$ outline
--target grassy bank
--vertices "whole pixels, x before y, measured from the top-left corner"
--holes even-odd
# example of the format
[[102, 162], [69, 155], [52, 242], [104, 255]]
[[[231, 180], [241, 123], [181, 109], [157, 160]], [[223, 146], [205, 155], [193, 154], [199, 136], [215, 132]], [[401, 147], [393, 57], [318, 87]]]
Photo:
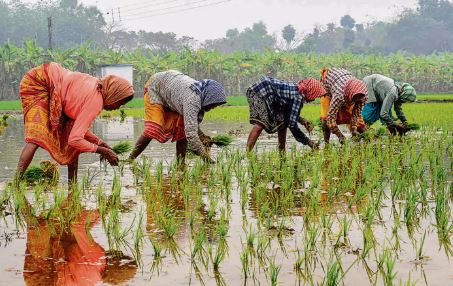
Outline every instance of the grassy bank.
[[[451, 115], [453, 112], [453, 103], [417, 103], [415, 104], [407, 104], [403, 107], [407, 117], [410, 122], [416, 122], [422, 125], [428, 126], [441, 127], [453, 129], [453, 122], [451, 119]], [[228, 106], [216, 108], [205, 115], [205, 120], [217, 121], [239, 121], [247, 123], [249, 119], [249, 110], [247, 106]], [[301, 115], [306, 118], [313, 121], [318, 119], [320, 115], [320, 106], [315, 104], [306, 104], [302, 110]], [[139, 118], [143, 118], [144, 114], [144, 110], [141, 108], [125, 109], [127, 116]], [[113, 112], [104, 112], [102, 116], [119, 116], [120, 112], [118, 110]]]
[[[453, 94], [417, 94], [417, 99], [422, 101], [427, 100], [434, 101], [453, 100]], [[21, 105], [20, 100], [11, 100], [9, 101], [0, 101], [0, 110], [9, 111], [21, 111]], [[248, 104], [246, 96], [228, 96], [226, 106], [248, 106]], [[136, 98], [129, 102], [126, 106], [126, 108], [136, 109], [145, 107], [144, 106], [143, 98]], [[313, 103], [319, 103], [319, 100], [317, 100]]]

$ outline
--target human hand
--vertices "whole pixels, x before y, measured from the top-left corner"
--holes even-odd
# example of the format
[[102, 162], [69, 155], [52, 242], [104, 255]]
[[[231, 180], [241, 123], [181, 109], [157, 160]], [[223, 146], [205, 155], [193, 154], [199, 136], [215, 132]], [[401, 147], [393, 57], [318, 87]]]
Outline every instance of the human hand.
[[113, 166], [118, 166], [119, 160], [117, 154], [114, 153], [113, 150], [109, 149], [108, 148], [99, 146], [97, 150], [97, 154], [98, 152], [101, 156], [100, 155], [101, 160], [106, 160]]
[[316, 142], [312, 140], [310, 140], [308, 146], [313, 150], [318, 150], [319, 148], [319, 143]]

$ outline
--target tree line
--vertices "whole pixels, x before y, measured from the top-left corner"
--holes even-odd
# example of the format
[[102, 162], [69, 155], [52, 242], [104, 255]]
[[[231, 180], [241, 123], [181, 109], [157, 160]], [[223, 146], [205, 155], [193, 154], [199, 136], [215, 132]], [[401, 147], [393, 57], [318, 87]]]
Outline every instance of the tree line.
[[324, 67], [336, 66], [346, 68], [359, 78], [374, 73], [379, 73], [391, 76], [397, 80], [411, 82], [419, 92], [451, 92], [453, 88], [451, 77], [453, 73], [453, 52], [440, 53], [428, 55], [417, 55], [403, 52], [387, 55], [374, 55], [354, 54], [350, 52], [340, 52], [329, 54], [284, 51], [279, 53], [269, 49], [263, 52], [257, 51], [237, 51], [225, 54], [219, 52], [202, 49], [192, 50], [185, 47], [179, 51], [171, 51], [164, 53], [155, 53], [152, 49], [114, 50], [98, 48], [92, 44], [85, 44], [66, 49], [55, 49], [51, 51], [41, 48], [36, 41], [28, 40], [19, 45], [7, 43], [0, 47], [0, 99], [17, 99], [20, 80], [29, 69], [48, 61], [55, 61], [60, 63], [68, 69], [96, 75], [98, 67], [102, 64], [119, 64], [124, 63], [133, 64], [135, 70], [134, 75], [134, 88], [137, 92], [137, 96], [142, 96], [143, 86], [150, 76], [156, 72], [169, 69], [176, 69], [188, 74], [197, 79], [212, 78], [224, 84], [228, 95], [244, 95], [247, 87], [263, 75], [267, 75], [283, 79], [296, 81], [309, 76], [319, 78], [320, 70]]
[[200, 42], [191, 37], [185, 36], [179, 37], [173, 33], [157, 31], [127, 31], [116, 23], [108, 23], [99, 9], [94, 6], [86, 6], [75, 0], [54, 0], [40, 1], [35, 4], [27, 4], [19, 0], [12, 1], [0, 0], [0, 44], [6, 42], [21, 44], [24, 39], [33, 39], [42, 47], [48, 47], [48, 18], [52, 17], [53, 46], [59, 48], [69, 48], [90, 42], [94, 47], [119, 50], [149, 49], [155, 52], [179, 51], [186, 48], [193, 49], [201, 48], [226, 53], [231, 53], [239, 50], [246, 51], [282, 50], [286, 51], [328, 53], [347, 52], [358, 54], [380, 53], [387, 54], [402, 51], [418, 54], [428, 54], [453, 50], [453, 2], [446, 0], [419, 0], [417, 7], [407, 8], [392, 22], [357, 23], [351, 15], [344, 15], [338, 22], [314, 27], [312, 32], [305, 34], [300, 33], [291, 25], [285, 26], [280, 34], [269, 34], [265, 23], [259, 22], [243, 30], [231, 29], [227, 31], [224, 37]]

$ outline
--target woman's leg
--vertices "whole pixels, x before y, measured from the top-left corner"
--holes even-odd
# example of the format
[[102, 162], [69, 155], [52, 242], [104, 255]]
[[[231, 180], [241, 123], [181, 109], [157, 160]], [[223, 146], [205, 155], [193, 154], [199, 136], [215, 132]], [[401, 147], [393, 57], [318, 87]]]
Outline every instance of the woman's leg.
[[287, 128], [280, 128], [282, 129], [278, 130], [278, 147], [280, 152], [285, 152], [286, 141], [287, 133]]
[[67, 165], [68, 169], [68, 184], [70, 187], [77, 184], [77, 180], [78, 164], [78, 158], [80, 157], [77, 157], [73, 162]]
[[179, 140], [176, 143], [176, 154], [177, 158], [178, 166], [180, 169], [183, 169], [186, 155], [188, 142], [186, 138]]
[[176, 143], [176, 153], [178, 160], [182, 159], [183, 160], [185, 159], [187, 148], [188, 142], [186, 138], [179, 140]]
[[260, 135], [263, 129], [263, 128], [261, 125], [257, 124], [255, 124], [250, 132], [247, 143], [247, 151], [251, 151], [254, 147], [258, 138]]
[[26, 143], [22, 150], [19, 160], [16, 175], [19, 179], [20, 178], [26, 170], [30, 164], [33, 158], [35, 153], [39, 146], [37, 144], [31, 143]]

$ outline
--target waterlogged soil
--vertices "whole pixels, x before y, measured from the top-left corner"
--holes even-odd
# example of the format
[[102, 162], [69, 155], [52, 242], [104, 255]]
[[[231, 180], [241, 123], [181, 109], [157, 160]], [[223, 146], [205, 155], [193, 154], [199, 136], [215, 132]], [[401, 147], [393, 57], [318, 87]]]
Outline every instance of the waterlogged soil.
[[[228, 205], [229, 212], [227, 241], [228, 251], [217, 273], [209, 262], [207, 269], [198, 261], [196, 265], [191, 261], [190, 254], [193, 247], [190, 225], [190, 214], [196, 212], [201, 217], [206, 217], [209, 206], [207, 202], [208, 192], [203, 192], [204, 209], [191, 209], [191, 204], [185, 207], [180, 193], [174, 190], [163, 191], [164, 199], [173, 202], [178, 220], [174, 242], [166, 244], [156, 227], [156, 217], [150, 206], [136, 190], [132, 169], [126, 165], [121, 181], [121, 203], [125, 206], [120, 216], [123, 230], [136, 223], [140, 213], [144, 214], [145, 239], [141, 255], [141, 265], [135, 266], [132, 252], [125, 248], [121, 261], [110, 260], [108, 239], [96, 209], [95, 190], [101, 183], [106, 193], [112, 189], [113, 168], [104, 168], [96, 155], [82, 154], [80, 162], [80, 178], [89, 174], [93, 187], [93, 196], [84, 196], [83, 205], [85, 209], [79, 220], [66, 235], [53, 235], [50, 227], [47, 223], [18, 225], [15, 217], [0, 206], [3, 213], [0, 223], [0, 285], [89, 285], [93, 284], [126, 285], [271, 285], [269, 261], [274, 261], [280, 268], [277, 285], [310, 285], [309, 281], [294, 268], [299, 252], [303, 252], [303, 244], [308, 230], [304, 226], [304, 206], [298, 206], [292, 211], [294, 215], [286, 223], [282, 236], [272, 230], [261, 232], [271, 237], [271, 244], [267, 251], [268, 258], [262, 265], [256, 257], [252, 259], [250, 278], [244, 278], [240, 256], [250, 227], [256, 232], [257, 210], [248, 207], [244, 212], [241, 207], [241, 195], [233, 180], [233, 189]], [[380, 219], [372, 227], [378, 246], [370, 251], [378, 257], [384, 248], [392, 248], [397, 240], [400, 247], [397, 253], [394, 270], [396, 283], [410, 281], [417, 285], [453, 285], [453, 265], [443, 247], [439, 246], [437, 231], [433, 224], [435, 220], [432, 214], [422, 218], [414, 233], [416, 244], [410, 239], [405, 226], [401, 226], [395, 235], [394, 228], [394, 209], [402, 210], [403, 200], [392, 207], [391, 200], [383, 200]], [[332, 248], [336, 248], [345, 275], [340, 285], [385, 285], [375, 261], [358, 259], [363, 247], [363, 221], [355, 211], [362, 206], [353, 206], [348, 212], [346, 203], [339, 202], [335, 206], [327, 210], [333, 219], [331, 231], [319, 231], [315, 250], [311, 252], [314, 265], [312, 274], [313, 284], [324, 283]], [[0, 190], [4, 190], [14, 171], [23, 143], [23, 125], [20, 119], [11, 121], [9, 126], [0, 137]], [[143, 131], [143, 122], [127, 118], [125, 122], [101, 119], [94, 124], [94, 132], [110, 144], [125, 140], [134, 141]], [[250, 126], [242, 123], [222, 122], [205, 122], [202, 127], [210, 135], [232, 132], [236, 136], [232, 147], [244, 148]], [[163, 160], [166, 166], [174, 157], [175, 144], [161, 144], [152, 142], [143, 154], [157, 161]], [[276, 136], [264, 134], [259, 142], [259, 150], [276, 148]], [[348, 235], [348, 241], [337, 241], [341, 223], [345, 217], [351, 224]], [[156, 259], [151, 240], [159, 240], [163, 248], [161, 259]], [[35, 164], [50, 157], [41, 149], [34, 160]], [[422, 256], [417, 258], [417, 247], [426, 232]], [[34, 195], [31, 189], [26, 195], [32, 204]], [[65, 180], [66, 169], [61, 167], [62, 181]], [[433, 209], [436, 202], [430, 201], [428, 206]], [[219, 149], [213, 147], [214, 158]], [[128, 236], [128, 240], [133, 244], [133, 236]], [[291, 137], [288, 144], [296, 143]], [[198, 223], [207, 224], [206, 219]], [[53, 194], [48, 193], [50, 202]]]

